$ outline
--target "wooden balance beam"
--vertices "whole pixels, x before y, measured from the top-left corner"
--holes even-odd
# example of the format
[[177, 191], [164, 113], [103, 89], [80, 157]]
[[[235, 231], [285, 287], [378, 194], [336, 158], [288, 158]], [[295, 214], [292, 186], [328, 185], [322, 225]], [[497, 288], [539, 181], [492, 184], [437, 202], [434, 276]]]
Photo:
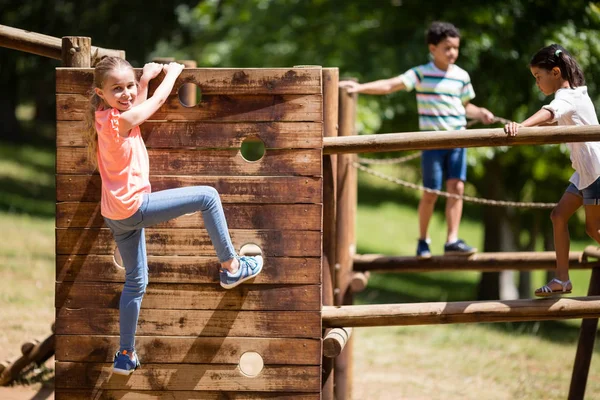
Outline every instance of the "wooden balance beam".
[[451, 148], [527, 145], [556, 144], [558, 143], [573, 142], [600, 141], [600, 126], [588, 125], [590, 126], [556, 126], [520, 128], [518, 136], [510, 137], [505, 133], [502, 128], [474, 129], [455, 131], [430, 131], [380, 134], [374, 135], [360, 135], [329, 137], [323, 138], [323, 154], [329, 154], [379, 152], [435, 149]]
[[[546, 252], [512, 252], [478, 253], [467, 257], [461, 256], [434, 256], [428, 259], [419, 259], [415, 257], [391, 257], [374, 254], [353, 256], [353, 271], [402, 272], [423, 272], [467, 270], [486, 272], [491, 272], [509, 270], [527, 271], [536, 270], [551, 270], [555, 268], [556, 257], [555, 252], [550, 251]], [[591, 246], [583, 252], [569, 252], [569, 259], [570, 269], [589, 269], [600, 266], [600, 260], [589, 260], [588, 257], [596, 257], [600, 254], [597, 247]]]
[[426, 303], [374, 305], [329, 306], [323, 307], [322, 314], [323, 326], [331, 328], [338, 327], [397, 326], [460, 323], [508, 322], [534, 321], [579, 318], [600, 318], [600, 295], [590, 297], [581, 297], [500, 301], [432, 302]]

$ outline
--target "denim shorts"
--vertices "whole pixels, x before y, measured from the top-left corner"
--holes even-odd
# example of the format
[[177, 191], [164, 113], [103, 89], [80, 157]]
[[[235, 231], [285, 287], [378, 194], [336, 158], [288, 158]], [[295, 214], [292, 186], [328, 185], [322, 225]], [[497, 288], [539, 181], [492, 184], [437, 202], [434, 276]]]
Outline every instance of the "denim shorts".
[[584, 189], [580, 190], [572, 183], [567, 187], [566, 192], [571, 193], [583, 198], [583, 205], [600, 205], [600, 176], [598, 179]]
[[467, 165], [466, 148], [456, 148], [454, 149], [428, 150], [422, 151], [422, 165], [423, 185], [430, 189], [440, 190], [444, 180], [454, 179], [458, 179], [462, 181], [466, 180]]

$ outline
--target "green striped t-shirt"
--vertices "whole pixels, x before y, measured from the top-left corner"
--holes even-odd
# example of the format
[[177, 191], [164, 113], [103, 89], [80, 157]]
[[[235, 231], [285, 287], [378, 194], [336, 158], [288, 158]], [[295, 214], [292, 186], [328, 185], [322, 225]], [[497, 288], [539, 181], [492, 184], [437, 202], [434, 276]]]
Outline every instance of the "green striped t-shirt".
[[476, 96], [471, 83], [469, 74], [457, 65], [451, 64], [446, 72], [435, 66], [433, 62], [429, 63], [412, 68], [400, 76], [408, 92], [415, 89], [419, 116], [419, 126], [421, 131], [444, 130], [460, 130], [466, 127], [466, 113], [464, 105]]

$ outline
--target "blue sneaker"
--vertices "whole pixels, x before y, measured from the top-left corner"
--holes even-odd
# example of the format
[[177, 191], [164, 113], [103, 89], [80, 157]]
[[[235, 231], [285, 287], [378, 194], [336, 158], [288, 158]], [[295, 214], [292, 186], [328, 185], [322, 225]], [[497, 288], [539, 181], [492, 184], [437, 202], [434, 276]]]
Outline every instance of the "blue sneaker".
[[122, 352], [117, 352], [114, 357], [113, 373], [121, 375], [128, 375], [132, 374], [135, 370], [141, 366], [138, 358], [136, 352], [133, 353], [134, 359], [132, 360], [126, 350]]
[[427, 259], [432, 257], [429, 246], [430, 240], [428, 239], [422, 240], [424, 239], [419, 239], [416, 254], [417, 258], [422, 259]]
[[464, 255], [466, 256], [471, 255], [477, 252], [477, 249], [468, 245], [463, 241], [463, 240], [459, 239], [452, 243], [446, 243], [444, 247], [444, 253], [448, 255]]
[[261, 272], [263, 265], [263, 260], [262, 256], [242, 256], [238, 258], [240, 266], [237, 272], [233, 274], [225, 270], [221, 270], [220, 275], [220, 285], [227, 290], [235, 287], [245, 281], [253, 278]]

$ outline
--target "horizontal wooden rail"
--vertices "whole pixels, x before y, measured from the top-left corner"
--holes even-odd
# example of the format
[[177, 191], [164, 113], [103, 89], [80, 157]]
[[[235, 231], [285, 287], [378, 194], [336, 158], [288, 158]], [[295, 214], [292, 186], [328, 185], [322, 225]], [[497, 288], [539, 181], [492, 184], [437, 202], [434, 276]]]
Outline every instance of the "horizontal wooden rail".
[[[62, 39], [46, 35], [28, 31], [3, 25], [0, 25], [0, 47], [4, 47], [34, 54], [50, 58], [61, 60], [62, 44]], [[124, 58], [125, 51], [119, 50], [107, 49], [91, 46], [92, 59], [99, 59], [104, 56], [114, 56]]]
[[521, 128], [517, 136], [511, 138], [505, 134], [502, 128], [486, 129], [474, 129], [454, 131], [431, 131], [348, 136], [328, 137], [323, 138], [323, 154], [381, 152], [407, 150], [418, 150], [469, 147], [504, 146], [544, 144], [552, 144], [570, 142], [600, 141], [600, 126], [588, 125], [590, 126], [557, 126], [526, 128]]
[[500, 322], [534, 321], [577, 318], [600, 318], [600, 295], [590, 297], [583, 297], [495, 301], [436, 302], [424, 303], [373, 305], [329, 306], [323, 307], [322, 312], [323, 327], [357, 327], [380, 326], [400, 326], [438, 324]]
[[[513, 252], [477, 253], [468, 257], [458, 256], [434, 256], [429, 259], [419, 259], [415, 257], [392, 257], [374, 254], [360, 255], [354, 255], [353, 266], [354, 271], [401, 272], [406, 272], [463, 271], [468, 270], [472, 271], [491, 272], [509, 270], [527, 271], [536, 270], [550, 270], [555, 268], [555, 252], [549, 251], [545, 252]], [[584, 252], [569, 252], [570, 269], [590, 269], [600, 265], [600, 261], [586, 259], [594, 255]]]
[[334, 358], [340, 355], [343, 350], [348, 342], [351, 336], [352, 332], [352, 328], [335, 328], [328, 331], [325, 336], [323, 340], [323, 356], [330, 358]]

